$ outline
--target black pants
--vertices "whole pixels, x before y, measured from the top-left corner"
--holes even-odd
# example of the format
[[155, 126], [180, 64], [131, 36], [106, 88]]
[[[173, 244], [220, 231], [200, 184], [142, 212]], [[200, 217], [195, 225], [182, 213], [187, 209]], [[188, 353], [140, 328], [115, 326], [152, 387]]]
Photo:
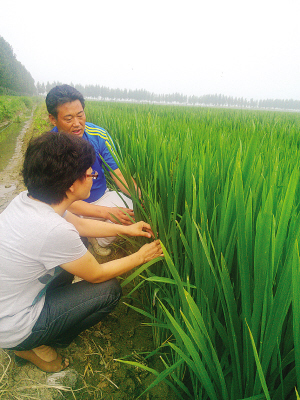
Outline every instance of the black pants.
[[66, 347], [82, 332], [99, 322], [115, 308], [122, 294], [118, 280], [114, 279], [101, 283], [96, 284], [82, 281], [72, 284], [73, 275], [64, 270], [51, 283], [47, 289], [44, 307], [29, 337], [25, 339], [22, 343], [12, 349], [15, 350], [29, 350], [42, 345]]

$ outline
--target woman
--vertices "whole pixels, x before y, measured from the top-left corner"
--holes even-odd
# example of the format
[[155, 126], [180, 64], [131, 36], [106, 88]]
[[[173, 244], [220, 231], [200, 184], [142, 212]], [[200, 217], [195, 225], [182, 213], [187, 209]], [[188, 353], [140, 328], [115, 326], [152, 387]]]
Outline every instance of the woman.
[[[137, 266], [163, 255], [159, 240], [153, 241], [143, 246], [135, 253], [123, 258], [100, 264], [86, 248], [80, 237], [107, 237], [121, 235], [152, 237], [150, 225], [142, 221], [128, 226], [107, 223], [91, 219], [80, 218], [66, 210], [74, 201], [86, 199], [89, 195], [93, 180], [98, 178], [91, 168], [95, 158], [94, 148], [86, 141], [74, 135], [58, 132], [48, 132], [31, 141], [26, 152], [22, 173], [28, 191], [21, 192], [0, 215], [0, 347], [13, 350], [18, 361], [30, 361], [45, 372], [57, 372], [69, 366], [69, 360], [63, 360], [53, 347], [67, 347], [78, 334], [99, 322], [116, 307], [121, 295], [121, 289], [116, 277]], [[82, 281], [72, 284], [74, 275], [81, 277]]]

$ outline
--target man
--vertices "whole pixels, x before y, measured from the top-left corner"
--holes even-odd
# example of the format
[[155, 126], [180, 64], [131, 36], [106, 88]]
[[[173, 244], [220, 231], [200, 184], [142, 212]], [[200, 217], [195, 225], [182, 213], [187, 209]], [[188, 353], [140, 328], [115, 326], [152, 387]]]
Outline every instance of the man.
[[[46, 99], [46, 104], [50, 121], [55, 127], [53, 132], [62, 131], [67, 132], [83, 138], [92, 144], [96, 152], [96, 160], [92, 167], [99, 174], [98, 179], [94, 181], [92, 188], [90, 197], [84, 201], [79, 201], [73, 204], [70, 209], [73, 212], [84, 217], [95, 218], [108, 222], [119, 223], [127, 225], [131, 224], [134, 217], [132, 200], [128, 197], [130, 195], [126, 188], [127, 184], [122, 174], [110, 152], [109, 134], [102, 128], [90, 123], [87, 123], [84, 110], [85, 104], [82, 94], [74, 88], [68, 85], [61, 85], [55, 87], [48, 92]], [[127, 196], [108, 190], [103, 168], [107, 168], [100, 157], [102, 157], [112, 170], [110, 173], [116, 184]], [[91, 240], [95, 251], [101, 255], [106, 255], [110, 254], [111, 249], [105, 248], [116, 238], [112, 237], [110, 238], [97, 238], [98, 246], [95, 246], [95, 241]]]
[[[158, 239], [143, 246], [135, 253], [123, 258], [100, 264], [86, 248], [79, 236], [98, 237], [124, 235], [151, 237], [151, 228], [146, 222], [139, 222], [131, 225], [111, 224], [96, 220], [81, 218], [67, 211], [74, 202], [81, 201], [89, 197], [93, 180], [98, 175], [91, 167], [95, 161], [94, 149], [89, 142], [77, 136], [60, 132], [48, 132], [31, 141], [26, 152], [23, 169], [23, 178], [28, 191], [21, 192], [0, 215], [0, 347], [14, 350], [17, 360], [32, 362], [45, 372], [55, 372], [67, 367], [69, 362], [58, 355], [52, 346], [67, 347], [78, 334], [96, 324], [112, 311], [117, 304], [121, 295], [120, 285], [115, 278], [137, 266], [162, 255], [162, 251]], [[72, 284], [74, 274], [84, 280]]]

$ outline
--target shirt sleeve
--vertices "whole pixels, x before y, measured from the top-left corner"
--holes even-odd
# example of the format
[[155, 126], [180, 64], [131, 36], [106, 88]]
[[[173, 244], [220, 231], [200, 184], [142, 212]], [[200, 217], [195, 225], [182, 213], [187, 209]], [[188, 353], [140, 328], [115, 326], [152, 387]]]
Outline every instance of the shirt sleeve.
[[[100, 154], [108, 165], [109, 165], [112, 170], [117, 170], [115, 169], [119, 168], [110, 152], [109, 148], [110, 149], [111, 149], [117, 157], [115, 150], [113, 142], [111, 138], [107, 132], [106, 133], [107, 137], [109, 138], [111, 142], [111, 143], [107, 140], [104, 140], [103, 138], [102, 142]], [[103, 167], [104, 167], [108, 170], [109, 170], [104, 163], [103, 162]], [[113, 148], [111, 144], [112, 142], [113, 146]]]
[[46, 269], [50, 269], [65, 263], [74, 261], [82, 257], [86, 254], [87, 250], [80, 238], [79, 234], [75, 227], [71, 224], [65, 221], [52, 229], [47, 238], [47, 242], [45, 242], [41, 250], [40, 255], [40, 262], [44, 265]]

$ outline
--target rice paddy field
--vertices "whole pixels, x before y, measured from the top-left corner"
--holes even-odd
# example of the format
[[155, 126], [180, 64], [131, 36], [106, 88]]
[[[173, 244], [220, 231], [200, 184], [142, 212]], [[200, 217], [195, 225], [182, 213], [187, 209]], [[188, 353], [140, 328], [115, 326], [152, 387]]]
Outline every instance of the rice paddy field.
[[156, 350], [165, 366], [164, 372], [152, 371], [157, 377], [153, 384], [165, 379], [179, 398], [197, 400], [276, 399], [296, 399], [300, 378], [300, 259], [299, 251], [300, 221], [299, 148], [300, 114], [266, 111], [232, 110], [190, 107], [141, 105], [95, 102], [89, 101], [86, 108], [87, 120], [107, 129], [114, 141], [118, 163], [125, 177], [134, 176], [143, 194], [140, 200], [133, 187], [129, 187], [134, 198], [136, 218], [149, 222], [164, 248], [165, 257], [153, 264], [142, 266], [123, 282], [123, 287], [138, 276], [138, 283], [132, 290], [144, 289], [147, 294], [145, 304], [137, 311], [150, 318]]

